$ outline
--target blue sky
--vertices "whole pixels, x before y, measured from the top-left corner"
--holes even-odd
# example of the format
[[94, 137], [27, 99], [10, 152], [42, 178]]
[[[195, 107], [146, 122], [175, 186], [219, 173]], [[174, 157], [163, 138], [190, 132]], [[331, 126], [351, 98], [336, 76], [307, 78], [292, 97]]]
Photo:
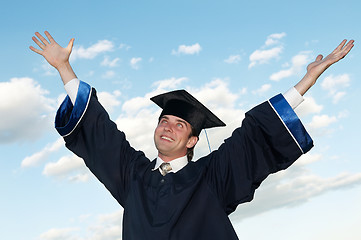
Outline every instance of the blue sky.
[[[1, 46], [0, 97], [0, 211], [1, 239], [67, 240], [100, 239], [121, 239], [121, 221], [122, 209], [98, 181], [91, 175], [82, 162], [67, 150], [53, 127], [55, 112], [65, 95], [59, 76], [40, 56], [29, 50], [34, 32], [48, 30], [61, 46], [66, 46], [71, 37], [75, 38], [71, 63], [78, 77], [94, 86], [99, 94], [99, 98], [121, 130], [125, 131], [132, 145], [146, 152], [150, 159], [156, 156], [152, 136], [159, 110], [149, 101], [149, 97], [161, 92], [181, 88], [187, 89], [219, 115], [228, 127], [208, 131], [212, 148], [216, 148], [240, 123], [245, 112], [255, 105], [293, 86], [304, 75], [307, 64], [320, 53], [327, 56], [343, 39], [355, 39], [355, 46], [347, 57], [327, 70], [305, 97], [305, 101], [296, 110], [314, 140], [315, 147], [287, 170], [270, 176], [257, 191], [253, 202], [241, 206], [230, 216], [240, 239], [359, 239], [361, 235], [359, 224], [361, 220], [361, 152], [359, 120], [361, 116], [359, 95], [361, 91], [360, 50], [358, 44], [361, 34], [357, 23], [361, 22], [359, 1], [354, 0], [343, 3], [336, 1], [212, 1], [109, 1], [95, 2], [79, 0], [55, 3], [47, 1], [12, 1], [4, 4], [0, 11]], [[196, 156], [207, 154], [208, 148], [203, 136], [196, 148]]]

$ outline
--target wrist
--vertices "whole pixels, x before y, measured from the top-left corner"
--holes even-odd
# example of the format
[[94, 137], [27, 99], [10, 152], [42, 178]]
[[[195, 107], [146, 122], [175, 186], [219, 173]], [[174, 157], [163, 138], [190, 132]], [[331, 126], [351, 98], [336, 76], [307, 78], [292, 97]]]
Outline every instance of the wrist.
[[69, 61], [66, 61], [66, 62], [59, 64], [55, 67], [58, 71], [60, 73], [62, 73], [68, 71], [69, 68], [71, 68]]
[[317, 78], [314, 77], [307, 73], [306, 74], [294, 87], [301, 95], [302, 97], [316, 82]]
[[77, 78], [69, 62], [68, 61], [56, 67], [60, 75], [64, 85], [68, 83], [71, 80], [75, 78]]

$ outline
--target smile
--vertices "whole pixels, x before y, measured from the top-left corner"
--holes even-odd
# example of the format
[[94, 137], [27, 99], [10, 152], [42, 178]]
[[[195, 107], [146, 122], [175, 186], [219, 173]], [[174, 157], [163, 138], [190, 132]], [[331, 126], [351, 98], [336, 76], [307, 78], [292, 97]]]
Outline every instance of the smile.
[[173, 139], [166, 136], [161, 136], [161, 140], [162, 139], [173, 142], [175, 141]]

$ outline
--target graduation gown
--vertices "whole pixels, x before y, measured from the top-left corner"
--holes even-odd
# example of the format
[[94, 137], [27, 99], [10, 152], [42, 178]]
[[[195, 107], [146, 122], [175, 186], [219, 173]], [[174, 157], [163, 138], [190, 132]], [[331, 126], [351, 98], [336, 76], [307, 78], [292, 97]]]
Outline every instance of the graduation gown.
[[138, 240], [155, 239], [159, 240], [180, 239], [184, 240], [199, 239], [238, 239], [236, 234], [228, 217], [236, 208], [238, 204], [252, 200], [255, 191], [268, 175], [288, 167], [302, 154], [308, 151], [314, 144], [295, 113], [281, 94], [276, 96], [247, 112], [240, 128], [235, 129], [231, 136], [216, 150], [206, 156], [188, 164], [180, 171], [162, 176], [159, 171], [152, 171], [156, 160], [151, 161], [141, 152], [131, 147], [124, 133], [118, 130], [116, 124], [110, 120], [107, 113], [97, 100], [96, 93], [88, 84], [81, 81], [74, 106], [67, 96], [57, 112], [55, 123], [57, 131], [64, 137], [66, 147], [84, 160], [87, 166], [105, 186], [124, 209], [123, 224], [123, 240]]

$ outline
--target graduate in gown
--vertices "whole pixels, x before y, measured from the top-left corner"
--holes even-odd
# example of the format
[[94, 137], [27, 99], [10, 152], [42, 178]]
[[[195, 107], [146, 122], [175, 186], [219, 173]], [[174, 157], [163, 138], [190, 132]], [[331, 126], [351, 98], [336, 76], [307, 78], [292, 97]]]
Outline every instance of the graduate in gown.
[[302, 100], [302, 96], [316, 81], [319, 76], [330, 66], [344, 57], [353, 48], [353, 41], [344, 41], [329, 55], [324, 59], [321, 54], [308, 66], [306, 76], [285, 94], [279, 94], [248, 111], [240, 127], [234, 130], [231, 136], [216, 150], [196, 161], [191, 161], [193, 150], [198, 140], [198, 136], [202, 129], [226, 125], [206, 107], [185, 90], [178, 90], [155, 96], [151, 100], [163, 109], [154, 132], [154, 140], [159, 156], [154, 159], [148, 159], [143, 153], [131, 147], [124, 133], [117, 128], [97, 99], [96, 90], [86, 83], [78, 80], [69, 63], [69, 58], [74, 40], [71, 40], [66, 48], [60, 47], [48, 32], [44, 32], [48, 40], [38, 33], [32, 38], [41, 50], [31, 47], [33, 51], [42, 55], [53, 66], [58, 70], [69, 94], [58, 109], [55, 122], [56, 129], [64, 138], [67, 148], [83, 159], [87, 166], [104, 185], [124, 209], [123, 224], [123, 239], [238, 239], [228, 217], [241, 203], [253, 200], [254, 193], [264, 179], [270, 174], [287, 168], [303, 154], [310, 150], [313, 145], [311, 138], [293, 110]]

